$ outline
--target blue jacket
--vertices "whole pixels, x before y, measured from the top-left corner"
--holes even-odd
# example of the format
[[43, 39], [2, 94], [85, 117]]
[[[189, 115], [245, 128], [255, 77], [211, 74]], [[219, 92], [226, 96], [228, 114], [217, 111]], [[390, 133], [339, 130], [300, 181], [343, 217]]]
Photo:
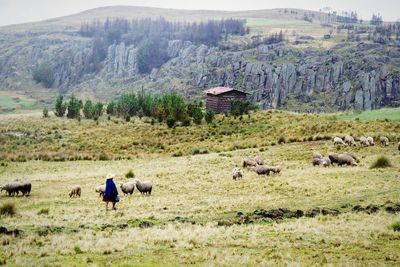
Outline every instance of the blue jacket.
[[106, 186], [104, 196], [104, 198], [108, 200], [109, 201], [113, 202], [117, 202], [119, 201], [118, 192], [117, 188], [112, 178], [110, 178], [106, 180]]

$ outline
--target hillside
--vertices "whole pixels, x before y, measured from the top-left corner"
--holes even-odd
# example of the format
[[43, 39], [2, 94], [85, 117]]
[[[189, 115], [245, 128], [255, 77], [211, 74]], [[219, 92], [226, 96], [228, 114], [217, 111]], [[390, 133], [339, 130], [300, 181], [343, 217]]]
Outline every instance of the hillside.
[[[351, 109], [365, 110], [399, 106], [400, 92], [400, 53], [397, 27], [392, 28], [389, 36], [379, 28], [365, 23], [349, 24], [338, 22], [338, 18], [317, 12], [293, 9], [282, 9], [230, 12], [205, 10], [201, 11], [119, 6], [93, 9], [74, 15], [33, 23], [0, 27], [0, 89], [10, 100], [0, 104], [0, 112], [13, 112], [23, 109], [35, 108], [52, 104], [56, 95], [74, 93], [85, 99], [108, 101], [116, 98], [128, 90], [142, 90], [157, 93], [174, 90], [191, 100], [203, 98], [203, 90], [213, 86], [232, 86], [250, 93], [251, 99], [259, 103], [260, 108], [283, 108], [296, 111], [326, 112]], [[80, 34], [80, 25], [97, 20], [103, 22], [108, 18], [144, 19], [150, 18], [157, 19], [161, 16], [171, 22], [204, 22], [210, 19], [245, 19], [245, 25], [251, 31], [244, 35], [228, 35], [216, 45], [179, 39], [170, 39], [165, 41], [162, 48], [166, 55], [164, 61], [146, 73], [140, 72], [138, 52], [142, 42], [109, 41], [102, 44], [102, 56], [96, 60], [96, 43], [94, 38]], [[41, 64], [50, 68], [52, 78], [48, 89], [33, 79], [33, 73]], [[282, 41], [269, 38], [281, 32]], [[33, 105], [18, 105], [21, 98]]]

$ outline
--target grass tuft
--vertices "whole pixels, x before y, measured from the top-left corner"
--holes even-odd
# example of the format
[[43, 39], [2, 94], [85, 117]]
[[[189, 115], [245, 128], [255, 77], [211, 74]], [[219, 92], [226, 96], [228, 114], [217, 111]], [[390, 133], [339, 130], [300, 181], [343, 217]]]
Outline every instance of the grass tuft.
[[0, 208], [0, 215], [3, 216], [12, 216], [16, 214], [16, 207], [14, 203], [4, 203]]
[[135, 175], [132, 169], [128, 170], [128, 171], [125, 175], [126, 178], [134, 178], [135, 176]]
[[385, 168], [390, 167], [392, 166], [388, 158], [384, 156], [381, 156], [377, 158], [371, 166], [370, 168], [372, 169], [377, 168]]
[[36, 214], [41, 215], [48, 215], [49, 213], [49, 208], [43, 208]]
[[398, 221], [394, 223], [391, 225], [391, 228], [394, 230], [392, 231], [399, 232], [400, 232], [400, 221]]

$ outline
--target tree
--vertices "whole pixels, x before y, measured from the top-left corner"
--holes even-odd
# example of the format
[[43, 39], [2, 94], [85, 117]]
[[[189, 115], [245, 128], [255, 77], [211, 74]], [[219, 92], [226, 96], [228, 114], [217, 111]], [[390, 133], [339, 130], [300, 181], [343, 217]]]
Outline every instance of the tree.
[[42, 113], [43, 111], [43, 116], [44, 118], [48, 118], [49, 116], [48, 108], [46, 106], [44, 107]]
[[55, 115], [58, 117], [63, 117], [66, 111], [67, 105], [66, 107], [66, 103], [63, 103], [63, 96], [61, 95], [59, 95], [56, 100], [55, 109]]
[[96, 120], [103, 115], [103, 105], [104, 107], [103, 103], [99, 102], [97, 103], [95, 103], [97, 104], [93, 106], [92, 111], [92, 115], [95, 120]]
[[114, 101], [110, 101], [112, 102], [108, 103], [106, 110], [107, 115], [114, 115], [114, 109], [116, 105]]
[[68, 110], [67, 117], [72, 119], [76, 118], [76, 119], [80, 118], [80, 113], [81, 105], [79, 100], [73, 95], [72, 95], [69, 102], [68, 103]]
[[84, 105], [83, 109], [83, 113], [86, 119], [92, 119], [93, 117], [93, 105], [91, 101], [89, 100], [87, 100]]
[[48, 62], [43, 62], [37, 66], [33, 71], [33, 78], [36, 82], [41, 83], [47, 88], [49, 88], [53, 85], [54, 81], [54, 75], [53, 70], [51, 66]]
[[198, 106], [197, 105], [195, 109], [194, 109], [192, 117], [193, 117], [193, 121], [197, 124], [200, 125], [204, 116], [202, 109]]
[[205, 119], [208, 124], [212, 122], [214, 119], [215, 115], [213, 111], [211, 110], [207, 110], [205, 114]]

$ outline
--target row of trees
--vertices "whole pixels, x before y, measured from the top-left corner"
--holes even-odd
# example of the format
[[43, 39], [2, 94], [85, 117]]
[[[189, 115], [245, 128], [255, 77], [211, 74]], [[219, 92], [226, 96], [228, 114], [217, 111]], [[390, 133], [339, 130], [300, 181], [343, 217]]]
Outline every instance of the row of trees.
[[144, 18], [129, 20], [122, 18], [118, 18], [112, 19], [108, 18], [103, 22], [97, 20], [90, 23], [82, 23], [79, 33], [85, 37], [101, 37], [109, 44], [123, 42], [128, 45], [138, 43], [145, 38], [156, 37], [161, 37], [170, 40], [178, 39], [181, 40], [187, 40], [199, 44], [216, 45], [221, 38], [230, 34], [237, 35], [244, 35], [249, 30], [245, 26], [246, 20], [233, 19], [211, 20], [199, 23], [195, 22], [191, 23], [184, 22], [168, 21], [162, 17], [157, 18]]
[[[83, 101], [78, 99], [73, 95], [71, 97], [68, 102], [64, 102], [64, 96], [60, 95], [56, 98], [55, 109], [55, 115], [58, 117], [62, 117], [66, 114], [67, 118], [76, 119], [81, 119], [81, 110], [85, 118], [89, 119], [93, 119], [97, 121], [99, 117], [103, 115], [104, 104], [100, 102], [95, 104], [91, 102], [93, 101], [87, 100], [84, 104]], [[47, 117], [44, 109], [44, 116]]]
[[214, 118], [214, 114], [211, 110], [203, 111], [202, 102], [187, 103], [182, 97], [175, 93], [165, 93], [159, 97], [144, 93], [145, 92], [139, 92], [137, 93], [131, 93], [123, 95], [119, 100], [110, 102], [107, 108], [107, 114], [122, 117], [129, 121], [131, 117], [136, 116], [140, 117], [145, 116], [155, 119], [161, 122], [165, 121], [169, 127], [173, 127], [178, 122], [185, 126], [189, 126], [192, 121], [197, 124], [200, 124], [204, 117], [207, 123], [211, 123]]

